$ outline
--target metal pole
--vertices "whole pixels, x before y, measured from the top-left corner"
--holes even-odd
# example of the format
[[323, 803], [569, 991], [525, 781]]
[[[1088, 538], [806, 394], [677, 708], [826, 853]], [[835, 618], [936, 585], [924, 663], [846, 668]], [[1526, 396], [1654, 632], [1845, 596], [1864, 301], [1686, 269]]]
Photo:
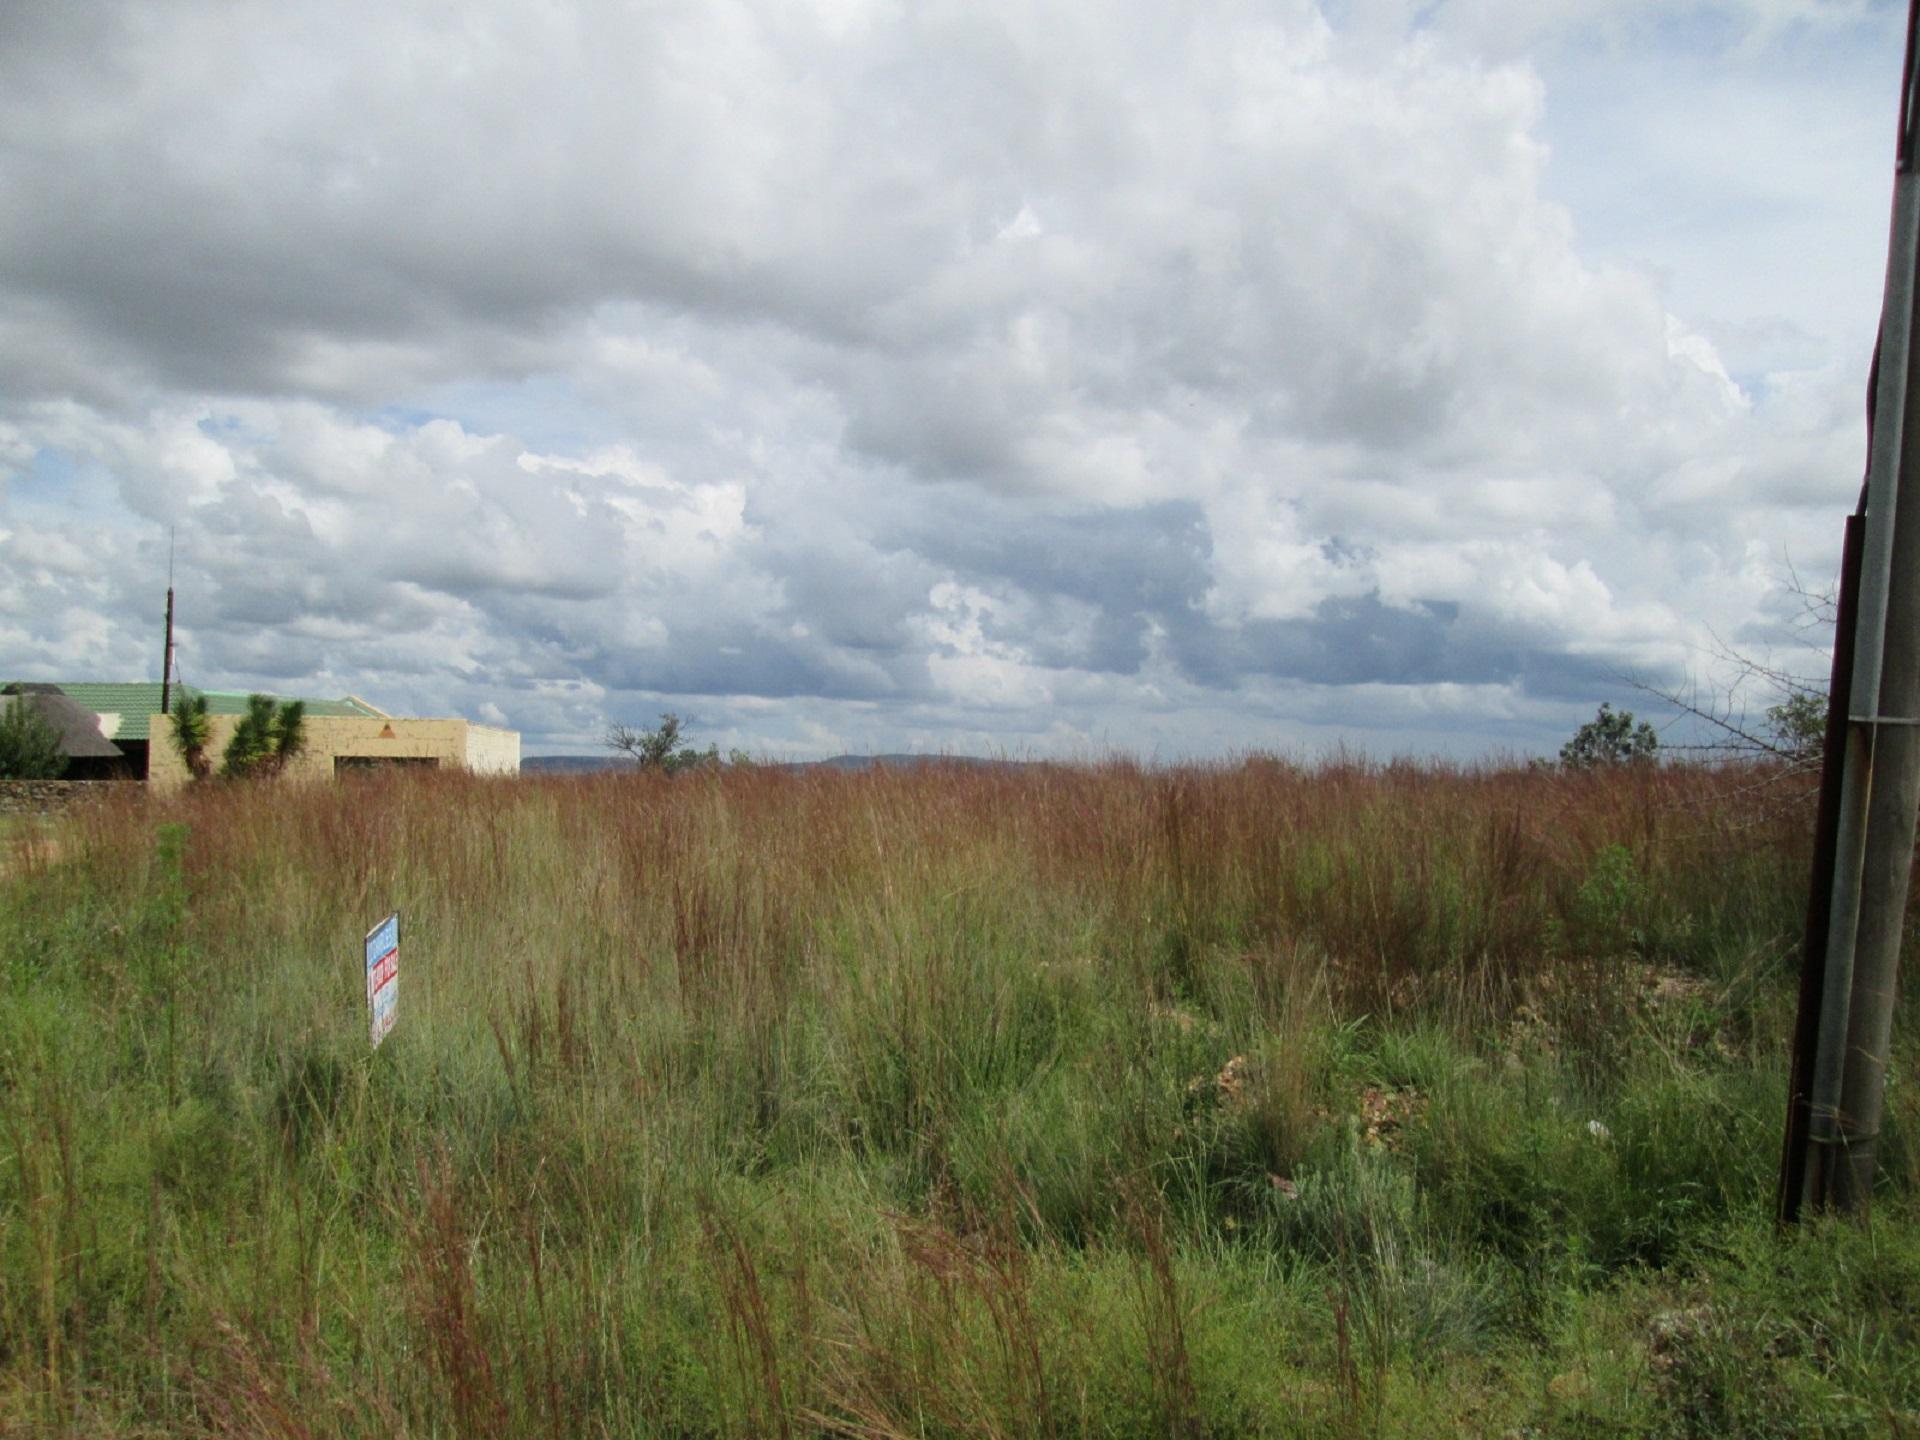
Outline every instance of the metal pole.
[[163, 717], [170, 713], [170, 695], [174, 656], [174, 533], [170, 528], [169, 539], [169, 568], [165, 622], [165, 640], [163, 656], [163, 676], [160, 712]]
[[[1904, 447], [1898, 480], [1898, 505], [1888, 524], [1892, 534], [1879, 688], [1873, 709], [1850, 716], [1850, 726], [1867, 736], [1871, 752], [1868, 807], [1849, 1003], [1839, 1124], [1845, 1160], [1829, 1177], [1830, 1200], [1838, 1209], [1859, 1214], [1867, 1210], [1874, 1175], [1899, 966], [1920, 796], [1920, 624], [1920, 445]], [[1920, 367], [1909, 367], [1908, 407], [1920, 411]]]
[[1907, 410], [1920, 402], [1911, 352], [1914, 324], [1916, 239], [1920, 237], [1920, 184], [1914, 175], [1915, 48], [1920, 29], [1920, 0], [1910, 0], [1892, 222], [1872, 427], [1853, 677], [1850, 689], [1816, 1053], [1808, 1102], [1808, 1152], [1802, 1198], [1810, 1205], [1864, 1213], [1873, 1175], [1898, 960], [1920, 787], [1920, 590], [1912, 571], [1920, 557], [1920, 458], [1905, 446]]
[[170, 715], [170, 695], [174, 653], [174, 589], [170, 583], [167, 592], [165, 622], [165, 642], [163, 658], [163, 676], [160, 712], [162, 716]]

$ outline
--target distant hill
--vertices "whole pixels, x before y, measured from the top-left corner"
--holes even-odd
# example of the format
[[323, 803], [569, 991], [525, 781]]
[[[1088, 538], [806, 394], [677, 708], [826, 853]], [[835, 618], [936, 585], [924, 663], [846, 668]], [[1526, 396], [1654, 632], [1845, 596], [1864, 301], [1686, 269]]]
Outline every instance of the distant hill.
[[[893, 753], [876, 755], [845, 754], [818, 761], [773, 762], [779, 768], [793, 770], [821, 768], [845, 771], [860, 771], [878, 766], [901, 768], [935, 764], [1005, 768], [1022, 768], [1031, 762], [956, 755]], [[521, 763], [522, 773], [581, 774], [630, 768], [632, 761], [610, 755], [560, 755], [526, 756]]]
[[522, 757], [521, 772], [562, 773], [585, 773], [613, 769], [632, 763], [612, 755], [546, 755]]
[[1001, 768], [1023, 768], [1028, 762], [959, 755], [894, 753], [877, 755], [861, 755], [845, 754], [814, 762], [789, 762], [786, 768], [828, 768], [840, 770], [862, 770], [878, 766], [904, 768], [926, 765], [949, 764], [963, 766]]

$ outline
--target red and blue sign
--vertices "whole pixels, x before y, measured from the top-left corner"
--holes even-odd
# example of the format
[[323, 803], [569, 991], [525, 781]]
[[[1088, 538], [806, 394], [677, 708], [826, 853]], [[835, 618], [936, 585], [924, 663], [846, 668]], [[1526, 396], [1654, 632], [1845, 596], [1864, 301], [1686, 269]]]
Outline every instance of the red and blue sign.
[[397, 1006], [398, 955], [400, 932], [400, 913], [395, 912], [369, 931], [366, 937], [366, 961], [367, 995], [372, 1046], [377, 1048], [394, 1026]]

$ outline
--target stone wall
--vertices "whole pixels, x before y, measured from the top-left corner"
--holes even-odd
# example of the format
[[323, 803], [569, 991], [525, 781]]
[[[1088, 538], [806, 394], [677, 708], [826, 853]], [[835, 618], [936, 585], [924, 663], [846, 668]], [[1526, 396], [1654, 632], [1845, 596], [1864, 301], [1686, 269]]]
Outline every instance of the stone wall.
[[106, 797], [136, 782], [46, 780], [0, 780], [0, 815], [44, 815], [58, 813], [72, 805]]

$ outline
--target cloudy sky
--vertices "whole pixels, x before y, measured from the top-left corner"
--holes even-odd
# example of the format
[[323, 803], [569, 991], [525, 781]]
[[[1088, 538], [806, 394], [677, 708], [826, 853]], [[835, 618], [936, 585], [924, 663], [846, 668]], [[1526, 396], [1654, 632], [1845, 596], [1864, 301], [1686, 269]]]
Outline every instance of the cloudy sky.
[[1706, 676], [1716, 644], [1800, 664], [1791, 578], [1824, 582], [1861, 475], [1865, 373], [1880, 301], [1904, 7], [1867, 0], [689, 0], [592, 3], [219, 0], [0, 0], [0, 676], [157, 680], [170, 531], [176, 536], [182, 670], [196, 685], [366, 697], [398, 713], [457, 713], [522, 729], [528, 753], [591, 749], [607, 721], [689, 715], [699, 740], [790, 756], [911, 749], [1175, 758], [1260, 749], [1468, 755], [1549, 751], [1603, 699], [1638, 701], [1623, 679]]

